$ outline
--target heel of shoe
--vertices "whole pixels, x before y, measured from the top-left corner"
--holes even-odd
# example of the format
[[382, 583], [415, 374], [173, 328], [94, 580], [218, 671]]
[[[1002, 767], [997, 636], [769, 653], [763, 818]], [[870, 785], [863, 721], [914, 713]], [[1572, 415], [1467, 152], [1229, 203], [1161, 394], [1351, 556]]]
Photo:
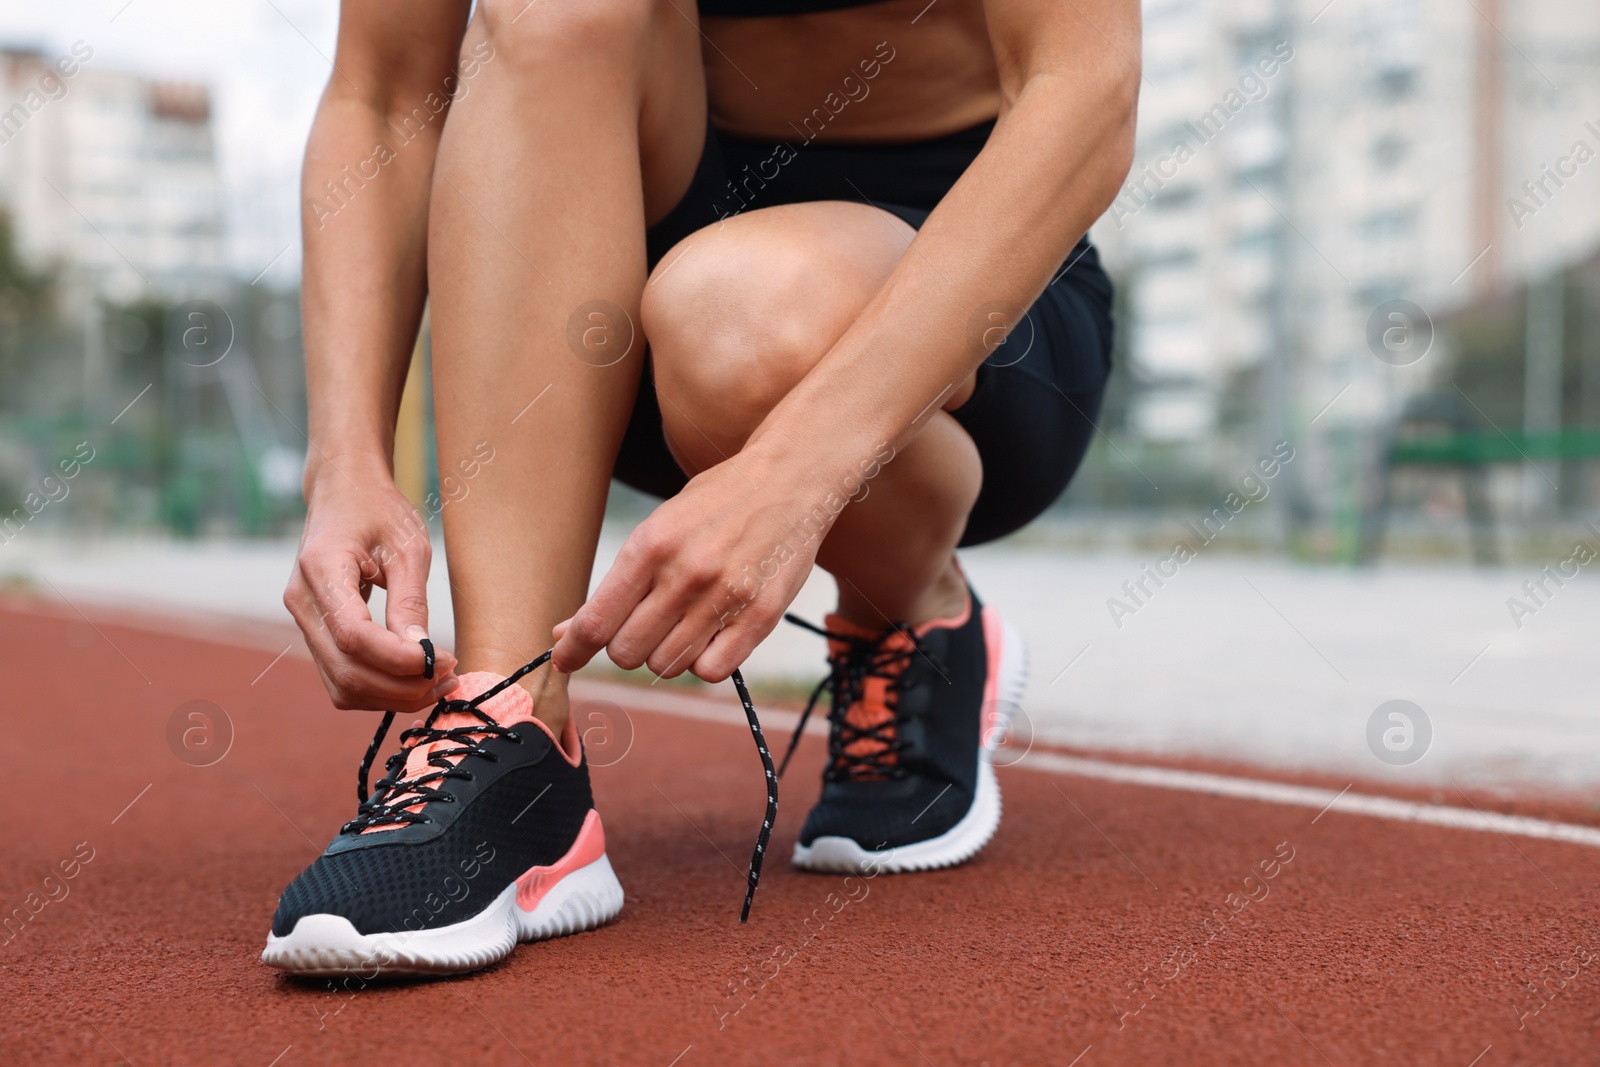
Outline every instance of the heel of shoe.
[[989, 606], [983, 608], [985, 640], [989, 650], [989, 675], [985, 688], [981, 748], [986, 753], [994, 752], [1009, 734], [1014, 714], [1020, 709], [1028, 677], [1028, 656], [1026, 644], [1019, 631]]
[[567, 875], [549, 889], [531, 913], [518, 908], [519, 940], [536, 941], [590, 930], [609, 923], [620, 913], [624, 902], [624, 892], [607, 857], [603, 853], [597, 860]]
[[520, 940], [529, 941], [561, 936], [594, 928], [615, 918], [623, 905], [623, 891], [606, 856], [604, 831], [598, 812], [591, 808], [570, 850], [552, 866], [532, 868], [516, 879], [516, 915]]

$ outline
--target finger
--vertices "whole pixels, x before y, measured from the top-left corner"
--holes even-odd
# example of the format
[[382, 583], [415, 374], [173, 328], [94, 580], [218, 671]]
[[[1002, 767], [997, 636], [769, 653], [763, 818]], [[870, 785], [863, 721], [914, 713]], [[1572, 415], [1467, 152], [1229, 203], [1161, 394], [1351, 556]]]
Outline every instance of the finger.
[[326, 631], [315, 631], [306, 637], [333, 704], [340, 709], [412, 711], [428, 707], [459, 687], [460, 681], [452, 674], [430, 680], [419, 677], [398, 677], [365, 665], [340, 653]]
[[605, 647], [614, 664], [627, 670], [637, 669], [645, 663], [674, 629], [682, 615], [671, 598], [658, 588], [650, 593], [628, 616]]
[[772, 619], [770, 623], [762, 624], [755, 623], [748, 614], [737, 617], [716, 633], [694, 661], [691, 672], [706, 682], [720, 682], [727, 679], [748, 657], [757, 645], [775, 628], [778, 618]]
[[427, 583], [431, 562], [431, 548], [423, 543], [414, 549], [409, 543], [383, 561], [380, 581], [386, 591], [385, 622], [387, 629], [409, 641], [416, 642], [428, 636], [428, 616]]
[[691, 672], [703, 681], [714, 683], [726, 680], [737, 667], [741, 665], [755, 645], [751, 643], [747, 648], [731, 628], [718, 632], [694, 661]]
[[358, 588], [359, 574], [354, 566], [343, 567], [315, 558], [302, 561], [302, 572], [314, 598], [319, 622], [330, 634], [339, 652], [367, 666], [398, 677], [422, 677], [425, 657], [420, 645], [386, 629], [373, 621]]
[[442, 698], [454, 693], [460, 686], [459, 678], [454, 677], [441, 681], [425, 681], [421, 686], [348, 661], [319, 667], [333, 707], [343, 710], [414, 712], [430, 708]]
[[627, 544], [594, 594], [567, 623], [555, 645], [552, 659], [557, 671], [570, 674], [587, 664], [599, 650], [606, 647], [633, 610], [649, 591], [649, 572], [637, 551], [629, 552]]
[[717, 632], [717, 622], [714, 617], [708, 619], [685, 617], [659, 645], [648, 661], [649, 669], [660, 678], [671, 679], [689, 670]]

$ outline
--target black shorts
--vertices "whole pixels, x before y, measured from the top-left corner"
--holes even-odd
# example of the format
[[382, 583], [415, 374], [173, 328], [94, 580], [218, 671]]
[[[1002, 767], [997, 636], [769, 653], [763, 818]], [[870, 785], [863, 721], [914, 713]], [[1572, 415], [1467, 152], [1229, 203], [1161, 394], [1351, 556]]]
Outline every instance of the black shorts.
[[[1020, 529], [1050, 506], [1063, 492], [1090, 444], [1110, 369], [1112, 287], [1093, 246], [1084, 237], [1063, 263], [1057, 275], [1000, 347], [979, 367], [974, 394], [951, 414], [972, 438], [983, 463], [983, 485], [961, 540], [963, 547], [988, 542]], [[992, 122], [934, 140], [896, 145], [848, 145], [745, 140], [711, 131], [689, 191], [669, 215], [646, 232], [651, 268], [679, 241], [733, 213], [773, 205], [828, 200], [869, 202], [918, 227], [980, 151], [993, 126]], [[627, 486], [665, 498], [681, 490], [688, 480], [666, 448], [660, 411], [648, 365], [613, 473]]]

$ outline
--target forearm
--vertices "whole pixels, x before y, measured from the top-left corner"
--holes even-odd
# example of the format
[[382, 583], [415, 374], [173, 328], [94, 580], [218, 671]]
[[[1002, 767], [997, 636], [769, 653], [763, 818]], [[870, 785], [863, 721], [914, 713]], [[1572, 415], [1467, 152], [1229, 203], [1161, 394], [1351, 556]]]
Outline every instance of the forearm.
[[824, 478], [830, 488], [887, 444], [900, 449], [978, 366], [998, 338], [988, 312], [1000, 312], [1014, 325], [1016, 311], [1029, 306], [1055, 275], [1067, 253], [1116, 195], [1131, 156], [1134, 91], [1124, 77], [1093, 69], [1075, 75], [1049, 74], [1027, 81], [976, 160], [924, 224], [881, 292], [811, 373], [775, 409], [749, 441], [747, 462], [785, 465], [784, 456], [806, 455], [810, 477]]
[[401, 126], [401, 118], [413, 110], [397, 92], [395, 108], [340, 87], [336, 79], [321, 103], [309, 140], [302, 179], [304, 262], [302, 295], [311, 447], [306, 476], [308, 490], [329, 465], [353, 477], [346, 467], [379, 471], [392, 463], [393, 435], [401, 394], [426, 296], [426, 248], [428, 197], [443, 111], [431, 115], [419, 90], [415, 105], [431, 118], [419, 131]]

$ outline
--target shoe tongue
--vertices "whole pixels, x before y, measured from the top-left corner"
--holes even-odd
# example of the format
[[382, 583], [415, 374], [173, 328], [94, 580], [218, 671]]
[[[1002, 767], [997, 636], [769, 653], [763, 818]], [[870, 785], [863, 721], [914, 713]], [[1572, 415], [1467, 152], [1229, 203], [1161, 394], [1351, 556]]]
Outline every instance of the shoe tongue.
[[[533, 713], [534, 705], [531, 694], [520, 685], [514, 683], [477, 706], [479, 710], [503, 726], [535, 721]], [[446, 698], [452, 702], [473, 700], [505, 680], [505, 676], [491, 672], [471, 672], [459, 676], [460, 686]], [[461, 742], [439, 741], [416, 747], [408, 754], [405, 773], [406, 777], [414, 777], [428, 771], [428, 761], [435, 749], [460, 747]], [[444, 730], [483, 725], [482, 719], [468, 710], [449, 710], [434, 719], [435, 728]]]
[[[503, 727], [524, 722], [537, 722], [533, 714], [534, 703], [531, 694], [520, 685], [512, 684], [479, 705], [479, 709]], [[408, 752], [402, 778], [411, 779], [439, 770], [428, 763], [435, 750], [459, 748], [464, 742], [444, 740], [416, 746]], [[446, 698], [452, 701], [471, 701], [505, 680], [505, 676], [489, 672], [471, 672], [459, 676], [460, 686]], [[450, 710], [439, 715], [434, 721], [434, 727], [443, 730], [485, 725], [480, 717], [467, 710]], [[362, 834], [374, 834], [401, 829], [403, 824], [387, 824], [365, 829]], [[424, 805], [420, 800], [404, 810], [419, 812]], [[408, 794], [403, 788], [390, 799], [403, 801]], [[431, 785], [436, 789], [440, 784], [436, 779]], [[460, 761], [457, 757], [451, 760], [452, 765]], [[548, 730], [539, 722], [540, 729]]]
[[[888, 698], [890, 679], [873, 673], [863, 680], [861, 696], [845, 711], [845, 721], [858, 730], [869, 730], [892, 721], [894, 717]], [[899, 629], [871, 629], [831, 614], [825, 617], [825, 628], [832, 632], [875, 641], [880, 651], [912, 648], [912, 641]], [[844, 747], [850, 756], [863, 757], [884, 751], [885, 743], [870, 738], [858, 738]], [[849, 649], [847, 642], [830, 638], [828, 642], [830, 657], [842, 655]]]
[[[909, 638], [897, 627], [872, 628], [856, 623], [834, 614], [829, 614], [824, 617], [824, 628], [832, 632], [875, 641], [885, 648], [901, 648], [910, 646]], [[830, 655], [843, 653], [847, 647], [846, 642], [829, 638], [828, 643]]]
[[[512, 684], [479, 705], [478, 709], [503, 725], [534, 720], [534, 704], [531, 694], [519, 684]], [[459, 675], [460, 687], [446, 698], [452, 702], [473, 700], [505, 680], [505, 676], [491, 672], [481, 671]], [[440, 716], [434, 723], [442, 729], [449, 729], [481, 721], [469, 711], [450, 711]]]

